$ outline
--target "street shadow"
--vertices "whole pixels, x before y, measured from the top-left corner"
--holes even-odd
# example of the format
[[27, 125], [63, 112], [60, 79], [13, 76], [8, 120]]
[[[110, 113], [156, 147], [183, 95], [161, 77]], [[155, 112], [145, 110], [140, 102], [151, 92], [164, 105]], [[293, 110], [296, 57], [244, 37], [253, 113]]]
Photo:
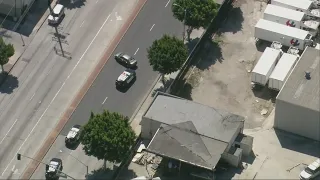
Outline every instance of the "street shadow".
[[313, 140], [287, 132], [275, 128], [275, 133], [282, 147], [287, 149], [309, 155], [320, 158], [320, 142]]
[[174, 89], [173, 88], [171, 94], [172, 94], [176, 96], [184, 98], [190, 100], [192, 100], [192, 93], [193, 87], [185, 78], [181, 80], [178, 80]]
[[129, 180], [135, 178], [139, 177], [138, 176], [134, 170], [130, 169], [128, 169], [128, 165], [122, 169], [117, 178], [117, 180]]
[[224, 59], [222, 54], [222, 50], [220, 46], [222, 44], [218, 41], [214, 40], [207, 40], [204, 44], [203, 49], [198, 52], [195, 58], [199, 59], [197, 60], [196, 60], [191, 64], [197, 67], [199, 69], [203, 71], [208, 69], [217, 62], [222, 63]]
[[10, 94], [14, 91], [13, 90], [17, 88], [19, 84], [18, 78], [17, 77], [7, 73], [8, 72], [3, 72], [5, 73], [0, 73], [0, 93], [9, 94]]
[[[3, 28], [7, 30], [16, 32], [24, 36], [30, 36], [30, 35], [35, 27], [46, 11], [48, 7], [48, 5], [47, 1], [43, 0], [37, 0], [36, 2], [35, 0], [28, 12], [23, 18], [20, 24], [18, 26], [18, 20], [14, 21], [13, 17], [9, 16], [5, 18], [6, 15], [0, 15], [0, 19], [1, 23], [3, 21], [2, 28]], [[27, 7], [25, 5], [24, 10], [25, 11]], [[16, 29], [15, 28], [14, 30], [15, 26], [17, 26]], [[13, 10], [14, 12], [14, 7]]]
[[244, 18], [243, 13], [240, 7], [233, 7], [229, 12], [226, 19], [226, 23], [221, 26], [220, 31], [224, 33], [225, 32], [230, 32], [234, 34], [242, 30], [243, 26], [242, 23], [243, 25]]
[[93, 180], [102, 179], [100, 180], [112, 179], [113, 174], [114, 174], [116, 168], [117, 168], [114, 164], [112, 168], [108, 168], [106, 169], [103, 167], [102, 167], [99, 169], [91, 171], [86, 177], [86, 180]]
[[252, 91], [255, 97], [266, 100], [267, 101], [272, 100], [270, 101], [274, 103], [276, 100], [276, 96], [277, 98], [278, 91], [272, 90], [268, 88], [268, 85], [263, 86], [261, 85], [256, 84], [252, 89]]
[[61, 4], [68, 9], [71, 9], [80, 8], [85, 5], [86, 0], [60, 0], [59, 4]]

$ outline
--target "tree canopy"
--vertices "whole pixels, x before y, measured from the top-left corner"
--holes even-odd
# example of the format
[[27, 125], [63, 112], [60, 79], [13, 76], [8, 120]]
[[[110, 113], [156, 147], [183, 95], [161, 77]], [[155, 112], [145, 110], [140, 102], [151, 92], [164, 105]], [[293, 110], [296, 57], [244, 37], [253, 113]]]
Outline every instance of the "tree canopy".
[[12, 44], [5, 44], [5, 43], [2, 37], [0, 37], [0, 63], [2, 70], [2, 72], [4, 72], [3, 65], [6, 65], [4, 64], [8, 63], [10, 57], [14, 55], [14, 48]]
[[178, 70], [183, 64], [187, 58], [188, 54], [188, 50], [183, 41], [178, 38], [174, 36], [164, 35], [161, 39], [155, 40], [151, 46], [147, 50], [148, 52], [148, 56], [150, 64], [153, 68], [153, 70], [160, 72], [162, 75], [169, 74]]
[[121, 162], [130, 149], [134, 143], [136, 138], [135, 132], [131, 128], [128, 117], [126, 117], [120, 114], [104, 110], [102, 114], [97, 114], [91, 113], [91, 116], [88, 122], [82, 129], [80, 136], [80, 140], [83, 145], [83, 149], [87, 155], [94, 156], [98, 159], [113, 162]]
[[[174, 0], [172, 7], [172, 11], [175, 18], [182, 22], [183, 22], [185, 18], [185, 25], [190, 27], [189, 28], [189, 34], [191, 33], [192, 29], [199, 29], [200, 27], [207, 28], [210, 24], [212, 20], [217, 14], [219, 6], [215, 1], [216, 0]], [[186, 11], [186, 18], [185, 15], [185, 9]]]

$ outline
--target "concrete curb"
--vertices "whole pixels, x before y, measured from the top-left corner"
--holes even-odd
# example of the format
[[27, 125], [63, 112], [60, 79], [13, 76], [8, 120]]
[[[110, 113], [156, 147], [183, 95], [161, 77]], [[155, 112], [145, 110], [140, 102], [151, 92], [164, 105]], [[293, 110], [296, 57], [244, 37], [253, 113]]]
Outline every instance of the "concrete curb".
[[108, 60], [111, 56], [113, 52], [121, 41], [143, 7], [147, 0], [140, 0], [134, 8], [131, 14], [127, 20], [122, 26], [119, 32], [111, 42], [109, 47], [104, 53], [100, 60], [88, 78], [75, 97], [67, 110], [66, 110], [56, 126], [50, 133], [42, 146], [38, 151], [32, 159], [38, 160], [36, 161], [31, 161], [28, 165], [22, 175], [20, 179], [30, 179], [37, 168], [40, 164], [38, 161], [42, 161], [61, 131], [72, 115], [76, 108], [79, 104], [101, 71]]
[[159, 82], [161, 75], [159, 74], [156, 79], [153, 83], [152, 85], [145, 96], [143, 98], [134, 112], [129, 121], [131, 123], [134, 119], [141, 108], [144, 104], [146, 100], [147, 100], [149, 96], [152, 92], [152, 90], [154, 90], [155, 85]]

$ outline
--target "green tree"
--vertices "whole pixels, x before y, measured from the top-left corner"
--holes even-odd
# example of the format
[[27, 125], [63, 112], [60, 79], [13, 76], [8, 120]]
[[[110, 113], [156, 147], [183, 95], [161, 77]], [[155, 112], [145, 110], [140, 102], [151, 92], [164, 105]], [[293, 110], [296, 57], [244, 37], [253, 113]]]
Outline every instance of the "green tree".
[[2, 37], [0, 37], [0, 63], [2, 70], [3, 73], [4, 71], [3, 64], [4, 66], [7, 62], [8, 63], [10, 57], [13, 56], [15, 51], [13, 45], [11, 44], [5, 44], [5, 43]]
[[163, 84], [165, 84], [164, 79], [164, 75], [169, 74], [178, 70], [183, 64], [187, 58], [188, 54], [188, 50], [183, 41], [176, 37], [167, 35], [164, 35], [161, 39], [155, 40], [151, 46], [147, 49], [149, 62], [150, 64], [153, 68], [153, 70], [158, 71], [162, 76], [162, 80]]
[[126, 117], [120, 114], [104, 110], [101, 114], [97, 114], [91, 113], [91, 117], [86, 125], [82, 127], [82, 131], [80, 135], [80, 140], [83, 145], [83, 149], [87, 155], [95, 157], [100, 160], [104, 160], [106, 168], [106, 161], [115, 162], [121, 162], [130, 149], [134, 144], [136, 137], [135, 133], [132, 129], [130, 125], [128, 117]]
[[187, 32], [188, 39], [190, 42], [190, 35], [193, 29], [205, 28], [206, 29], [210, 24], [213, 19], [217, 14], [219, 6], [215, 1], [216, 0], [174, 0], [172, 7], [172, 11], [175, 18], [182, 22], [184, 22], [187, 27], [188, 25]]

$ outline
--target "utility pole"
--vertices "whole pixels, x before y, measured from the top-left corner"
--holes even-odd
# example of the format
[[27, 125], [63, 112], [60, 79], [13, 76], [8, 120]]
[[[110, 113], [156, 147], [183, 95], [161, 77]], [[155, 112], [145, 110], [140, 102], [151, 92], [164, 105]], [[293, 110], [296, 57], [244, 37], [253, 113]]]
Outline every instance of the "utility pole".
[[[19, 153], [17, 155], [17, 160], [21, 160], [21, 157], [24, 157], [38, 162], [47, 166], [48, 166], [50, 165], [41, 161], [39, 161], [30, 157], [23, 155]], [[63, 172], [58, 169], [54, 169], [56, 170], [60, 173], [61, 173], [74, 180], [76, 180], [76, 179]]]
[[[56, 36], [58, 40], [59, 45], [61, 50], [62, 56], [65, 57], [64, 52], [61, 41], [59, 32], [58, 31], [57, 26], [54, 25], [54, 28], [56, 32]], [[48, 0], [48, 6], [51, 14], [53, 14], [53, 10], [52, 9], [50, 0]]]

